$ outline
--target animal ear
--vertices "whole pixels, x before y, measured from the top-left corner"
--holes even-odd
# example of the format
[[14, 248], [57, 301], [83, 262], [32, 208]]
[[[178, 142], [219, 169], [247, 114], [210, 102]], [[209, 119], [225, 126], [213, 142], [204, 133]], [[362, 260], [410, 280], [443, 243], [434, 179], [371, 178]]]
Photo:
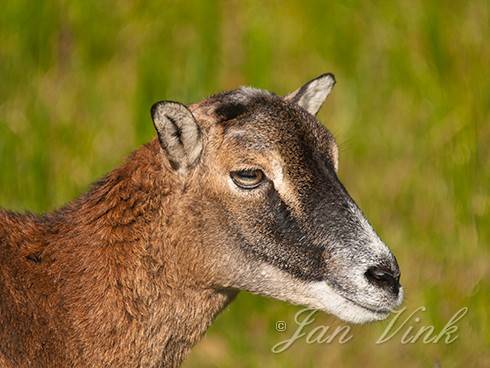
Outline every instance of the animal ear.
[[316, 115], [329, 94], [332, 90], [336, 82], [333, 74], [327, 73], [320, 76], [308, 82], [298, 89], [284, 97], [286, 100], [297, 104], [307, 111], [312, 115]]
[[193, 166], [197, 161], [201, 154], [203, 145], [200, 130], [192, 113], [185, 105], [176, 102], [168, 101], [160, 101], [151, 106], [151, 114], [154, 125], [157, 132], [159, 141], [161, 146], [167, 154], [168, 158], [173, 169], [178, 170], [185, 170]]

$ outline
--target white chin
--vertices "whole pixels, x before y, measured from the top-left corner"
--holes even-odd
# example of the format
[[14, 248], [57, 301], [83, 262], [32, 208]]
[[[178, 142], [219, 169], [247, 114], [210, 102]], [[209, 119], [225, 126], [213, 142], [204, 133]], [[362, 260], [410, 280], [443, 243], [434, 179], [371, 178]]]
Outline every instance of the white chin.
[[310, 307], [321, 310], [334, 315], [347, 322], [354, 323], [364, 323], [372, 321], [381, 320], [385, 319], [390, 313], [386, 311], [377, 311], [366, 308], [347, 299], [338, 293], [325, 282], [314, 282], [308, 284], [306, 293], [310, 297], [307, 304]]
[[[331, 287], [324, 281], [318, 281], [312, 282], [299, 280], [287, 273], [267, 264], [263, 264], [255, 269], [256, 279], [251, 283], [238, 285], [239, 288], [299, 305], [307, 306], [309, 308], [317, 309], [332, 314], [345, 321], [353, 323], [363, 323], [372, 321], [383, 320], [390, 314], [388, 311], [378, 311], [364, 307], [340, 295], [335, 289]], [[392, 307], [396, 307], [401, 304], [403, 297], [403, 290], [400, 288], [400, 294], [398, 299]]]

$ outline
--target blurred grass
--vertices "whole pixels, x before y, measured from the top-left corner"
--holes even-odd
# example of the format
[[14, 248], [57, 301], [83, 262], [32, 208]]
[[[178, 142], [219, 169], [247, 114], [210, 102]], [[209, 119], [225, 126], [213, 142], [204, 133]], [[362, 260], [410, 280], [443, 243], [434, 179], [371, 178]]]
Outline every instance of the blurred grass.
[[[313, 1], [133, 1], [5, 1], [0, 16], [0, 205], [9, 209], [43, 211], [54, 209], [83, 192], [90, 183], [120, 163], [128, 153], [154, 136], [148, 110], [155, 100], [168, 98], [192, 103], [214, 92], [246, 84], [286, 93], [325, 70], [334, 72], [339, 83], [319, 117], [336, 135], [341, 147], [340, 176], [380, 234], [397, 254], [406, 291], [406, 305], [410, 311], [423, 304], [428, 308], [419, 324], [434, 324], [439, 330], [456, 311], [466, 305], [470, 311], [460, 322], [459, 339], [451, 344], [400, 344], [399, 337], [383, 345], [373, 344], [388, 322], [355, 327], [353, 340], [346, 344], [308, 345], [302, 340], [281, 355], [269, 352], [272, 346], [293, 333], [274, 332], [275, 320], [293, 321], [297, 307], [244, 293], [221, 315], [187, 361], [185, 367], [242, 367], [395, 366], [490, 367], [490, 278], [489, 265], [490, 218], [489, 213], [490, 159], [490, 3], [486, 1], [409, 1], [389, 2], [349, 1], [335, 2]], [[315, 324], [341, 325], [332, 317], [319, 315]]]

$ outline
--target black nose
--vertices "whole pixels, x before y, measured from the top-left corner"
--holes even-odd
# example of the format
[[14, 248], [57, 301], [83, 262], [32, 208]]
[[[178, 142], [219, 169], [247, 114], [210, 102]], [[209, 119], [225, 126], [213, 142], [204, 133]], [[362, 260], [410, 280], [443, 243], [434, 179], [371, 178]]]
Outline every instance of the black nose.
[[381, 288], [392, 290], [393, 294], [398, 295], [400, 286], [399, 279], [400, 281], [400, 276], [399, 272], [394, 272], [391, 270], [384, 267], [377, 267], [375, 266], [368, 269], [365, 274], [366, 278], [373, 284]]

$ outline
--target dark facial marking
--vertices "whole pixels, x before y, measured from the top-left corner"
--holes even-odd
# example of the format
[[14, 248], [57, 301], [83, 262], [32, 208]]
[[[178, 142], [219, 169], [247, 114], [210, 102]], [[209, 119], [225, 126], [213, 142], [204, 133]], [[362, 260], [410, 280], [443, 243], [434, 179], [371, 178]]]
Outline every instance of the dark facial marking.
[[218, 116], [220, 121], [224, 121], [233, 119], [246, 112], [247, 108], [245, 105], [237, 102], [230, 102], [228, 103], [224, 103], [220, 105], [216, 108], [215, 112]]
[[[254, 234], [250, 239], [244, 234], [242, 234], [243, 241], [241, 244], [243, 251], [250, 256], [256, 258], [273, 265], [284, 271], [288, 272], [297, 278], [307, 281], [319, 281], [323, 279], [324, 270], [323, 253], [323, 247], [314, 245], [303, 230], [287, 205], [272, 187], [267, 196], [264, 208], [267, 211], [251, 215], [262, 225], [267, 224], [265, 231], [268, 234], [262, 240], [260, 234]], [[269, 235], [273, 237], [274, 242], [268, 242]]]

